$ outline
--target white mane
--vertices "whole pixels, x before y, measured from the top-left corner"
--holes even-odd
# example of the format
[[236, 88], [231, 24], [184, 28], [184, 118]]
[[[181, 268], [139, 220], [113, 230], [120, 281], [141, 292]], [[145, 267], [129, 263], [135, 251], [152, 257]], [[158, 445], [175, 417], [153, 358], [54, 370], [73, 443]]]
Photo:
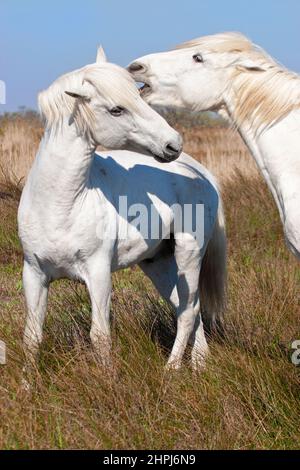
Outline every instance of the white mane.
[[93, 85], [99, 94], [110, 100], [112, 106], [121, 106], [133, 109], [137, 107], [138, 92], [133, 80], [127, 71], [116, 65], [108, 63], [89, 65], [60, 77], [52, 83], [49, 88], [39, 94], [38, 100], [40, 112], [45, 120], [48, 128], [57, 126], [64, 118], [68, 117], [73, 118], [80, 131], [85, 132], [91, 132], [95, 123], [95, 116], [88, 100], [79, 98], [75, 99], [67, 94], [66, 91], [78, 90], [83, 84], [86, 81]]
[[180, 49], [193, 48], [198, 46], [203, 47], [206, 51], [219, 53], [226, 52], [243, 52], [251, 50], [254, 47], [250, 40], [240, 33], [234, 32], [225, 32], [227, 33], [214, 34], [216, 35], [203, 36], [183, 43], [176, 46], [176, 49]]
[[[286, 69], [272, 58], [261, 48], [239, 33], [223, 33], [192, 40], [176, 47], [180, 49], [199, 47], [199, 52], [204, 51], [212, 53], [230, 53], [235, 55], [233, 63], [233, 70], [229, 86], [234, 92], [236, 101], [235, 118], [238, 125], [251, 117], [251, 125], [255, 131], [270, 126], [283, 118], [293, 110], [300, 107], [300, 76]], [[250, 60], [254, 67], [244, 67], [245, 60]]]

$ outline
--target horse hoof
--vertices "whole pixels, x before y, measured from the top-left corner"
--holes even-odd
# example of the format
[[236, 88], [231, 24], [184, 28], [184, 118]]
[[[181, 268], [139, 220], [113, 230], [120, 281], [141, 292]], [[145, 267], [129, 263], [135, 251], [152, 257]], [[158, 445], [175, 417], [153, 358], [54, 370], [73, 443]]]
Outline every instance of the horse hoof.
[[22, 377], [21, 382], [21, 390], [27, 393], [30, 393], [32, 389], [32, 386], [28, 380], [24, 377]]
[[192, 369], [195, 371], [199, 372], [203, 372], [206, 368], [206, 360], [207, 354], [205, 354], [197, 353], [192, 356]]
[[167, 371], [176, 371], [180, 369], [181, 367], [181, 363], [177, 361], [171, 361], [166, 364], [165, 369]]

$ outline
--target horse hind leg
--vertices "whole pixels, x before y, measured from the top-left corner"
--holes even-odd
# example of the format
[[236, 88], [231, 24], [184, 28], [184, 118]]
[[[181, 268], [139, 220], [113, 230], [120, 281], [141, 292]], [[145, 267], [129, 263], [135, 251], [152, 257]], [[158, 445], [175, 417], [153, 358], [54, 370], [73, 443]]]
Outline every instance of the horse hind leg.
[[194, 368], [198, 368], [203, 367], [208, 348], [204, 332], [202, 320], [200, 312], [199, 287], [199, 278], [201, 261], [199, 248], [197, 244], [192, 243], [192, 247], [187, 246], [190, 242], [182, 240], [181, 244], [178, 240], [175, 247], [167, 253], [165, 252], [158, 254], [150, 260], [141, 261], [140, 266], [144, 273], [149, 277], [160, 294], [175, 310], [177, 315], [177, 334], [167, 366], [169, 368], [176, 369], [180, 367], [183, 355], [190, 338], [193, 344], [192, 357], [192, 364]]
[[171, 354], [168, 361], [168, 367], [177, 369], [181, 366], [182, 360], [187, 344], [195, 329], [196, 320], [198, 320], [192, 355], [192, 363], [193, 367], [199, 369], [204, 367], [206, 356], [208, 352], [208, 347], [204, 332], [200, 309], [199, 280], [201, 265], [201, 251], [197, 241], [188, 235], [182, 235], [176, 239], [175, 252], [175, 256], [178, 272], [177, 289], [179, 301], [177, 309], [177, 333]]
[[161, 296], [175, 309], [178, 309], [179, 303], [177, 288], [177, 282], [178, 278], [177, 273], [177, 267], [175, 259], [173, 254], [165, 256], [157, 256], [149, 260], [142, 261], [139, 265], [145, 274], [149, 277]]
[[[177, 274], [177, 266], [174, 255], [174, 252], [166, 253], [165, 252], [156, 255], [155, 257], [141, 262], [140, 267], [152, 282], [163, 299], [176, 311], [179, 305], [177, 286], [178, 277]], [[166, 318], [162, 312], [161, 321], [161, 326], [164, 325], [163, 329], [159, 328], [158, 331], [161, 343], [165, 349], [170, 349], [173, 343], [173, 328], [170, 329], [169, 320], [166, 324]], [[173, 323], [172, 319], [176, 316], [169, 318], [171, 324]], [[165, 334], [161, 334], [163, 330]]]

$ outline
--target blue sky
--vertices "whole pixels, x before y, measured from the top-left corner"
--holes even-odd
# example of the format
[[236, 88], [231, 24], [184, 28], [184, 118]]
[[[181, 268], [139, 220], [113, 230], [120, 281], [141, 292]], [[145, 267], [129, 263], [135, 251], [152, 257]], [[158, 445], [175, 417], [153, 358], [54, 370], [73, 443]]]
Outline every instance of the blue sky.
[[147, 0], [143, 1], [131, 0], [43, 0], [1, 0], [0, 9], [0, 80], [5, 81], [7, 90], [6, 105], [0, 105], [0, 112], [17, 110], [20, 105], [35, 108], [37, 92], [46, 87], [59, 75], [85, 65], [94, 61], [97, 45], [102, 43], [110, 61], [125, 65], [138, 56], [148, 53], [167, 49], [184, 40], [203, 35], [232, 30], [243, 32], [288, 67], [300, 73], [300, 0]]

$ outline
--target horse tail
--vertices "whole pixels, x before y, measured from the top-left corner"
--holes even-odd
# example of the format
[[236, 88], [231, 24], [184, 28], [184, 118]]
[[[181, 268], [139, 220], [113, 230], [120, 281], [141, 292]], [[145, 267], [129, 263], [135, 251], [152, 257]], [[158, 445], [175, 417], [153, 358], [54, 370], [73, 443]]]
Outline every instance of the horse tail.
[[227, 265], [227, 244], [225, 228], [225, 220], [222, 201], [219, 195], [219, 206], [212, 236], [209, 242], [202, 262], [199, 283], [201, 309], [205, 328], [209, 331], [221, 328], [223, 314], [226, 304]]

